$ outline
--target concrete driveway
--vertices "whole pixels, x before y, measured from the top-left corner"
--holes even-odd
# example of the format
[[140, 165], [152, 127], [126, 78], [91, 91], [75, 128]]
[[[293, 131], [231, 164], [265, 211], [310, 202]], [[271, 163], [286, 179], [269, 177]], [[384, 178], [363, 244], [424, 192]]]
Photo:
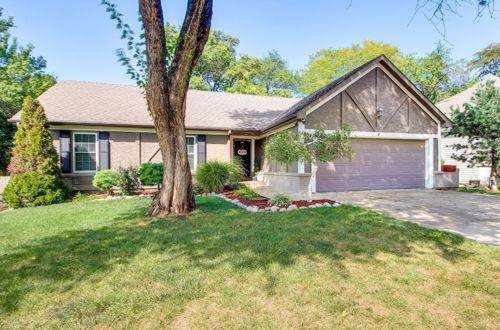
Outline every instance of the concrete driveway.
[[487, 244], [500, 245], [500, 196], [446, 191], [419, 189], [406, 189], [402, 190], [383, 190], [316, 193], [313, 198], [329, 198], [340, 202], [369, 208], [379, 212], [386, 213], [397, 219], [410, 221], [426, 227], [438, 229], [459, 234], [468, 238]]

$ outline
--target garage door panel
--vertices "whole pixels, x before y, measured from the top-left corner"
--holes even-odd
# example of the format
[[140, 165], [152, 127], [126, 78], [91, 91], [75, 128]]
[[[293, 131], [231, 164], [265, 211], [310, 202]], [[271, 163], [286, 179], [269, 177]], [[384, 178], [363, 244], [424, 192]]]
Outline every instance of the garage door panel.
[[409, 188], [425, 187], [425, 150], [423, 141], [389, 140], [361, 140], [352, 141], [354, 156], [352, 160], [341, 160], [331, 163], [323, 163], [319, 164], [316, 183], [318, 191], [355, 190], [372, 189]]

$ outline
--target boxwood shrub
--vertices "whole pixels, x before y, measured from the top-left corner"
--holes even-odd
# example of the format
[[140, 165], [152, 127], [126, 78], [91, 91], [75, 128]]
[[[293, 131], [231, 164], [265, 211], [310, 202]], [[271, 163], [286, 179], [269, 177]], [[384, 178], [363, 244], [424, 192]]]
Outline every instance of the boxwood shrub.
[[63, 182], [63, 180], [58, 176], [46, 174], [42, 174], [32, 171], [20, 174], [19, 174], [10, 179], [3, 193], [2, 197], [9, 207], [17, 208], [38, 206], [59, 203], [66, 201], [70, 198], [71, 192], [71, 188]]
[[109, 170], [104, 170], [96, 172], [94, 176], [92, 184], [100, 190], [105, 191], [112, 196], [113, 192], [113, 187], [117, 185], [117, 181], [118, 175], [116, 171], [111, 169]]

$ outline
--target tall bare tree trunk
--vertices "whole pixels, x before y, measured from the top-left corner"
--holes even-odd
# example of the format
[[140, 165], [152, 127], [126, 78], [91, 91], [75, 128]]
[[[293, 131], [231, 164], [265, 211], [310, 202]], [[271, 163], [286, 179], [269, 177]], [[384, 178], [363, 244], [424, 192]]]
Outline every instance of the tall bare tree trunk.
[[492, 149], [491, 154], [491, 167], [490, 180], [491, 190], [494, 191], [498, 191], [498, 186], [496, 178], [497, 176], [498, 164], [497, 153], [495, 149]]
[[209, 36], [212, 13], [212, 0], [188, 0], [188, 4], [185, 18], [173, 57], [171, 67], [167, 70], [166, 64], [166, 45], [163, 16], [160, 0], [139, 0], [139, 8], [145, 32], [148, 73], [148, 84], [146, 88], [146, 96], [149, 110], [153, 118], [163, 159], [164, 175], [162, 186], [146, 214], [150, 216], [166, 216], [171, 213], [178, 214], [187, 214], [195, 208], [191, 173], [188, 161], [185, 128], [186, 97], [190, 78], [193, 70], [197, 63]]

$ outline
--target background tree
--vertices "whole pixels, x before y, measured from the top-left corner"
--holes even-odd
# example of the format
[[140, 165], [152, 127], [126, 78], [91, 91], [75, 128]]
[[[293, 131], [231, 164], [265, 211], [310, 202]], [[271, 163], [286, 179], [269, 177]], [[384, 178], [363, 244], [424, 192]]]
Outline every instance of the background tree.
[[354, 69], [378, 56], [383, 54], [399, 67], [405, 65], [407, 60], [406, 56], [402, 53], [398, 47], [382, 42], [370, 40], [366, 40], [361, 44], [354, 44], [348, 48], [330, 49], [323, 49], [318, 51], [311, 56], [308, 64], [302, 75], [299, 90], [306, 95], [315, 91], [336, 79], [348, 73]]
[[10, 155], [10, 150], [12, 146], [12, 140], [15, 130], [15, 126], [8, 122], [4, 114], [0, 113], [0, 175], [3, 175], [6, 171], [7, 167], [9, 163]]
[[117, 27], [121, 32], [121, 38], [127, 42], [127, 48], [117, 50], [119, 61], [127, 68], [127, 72], [137, 84], [145, 89], [148, 108], [153, 120], [158, 138], [163, 161], [163, 183], [147, 213], [150, 216], [166, 216], [171, 213], [178, 214], [186, 214], [195, 208], [192, 179], [188, 161], [185, 134], [186, 97], [191, 77], [209, 37], [212, 13], [212, 0], [188, 0], [186, 12], [183, 24], [179, 31], [172, 25], [164, 23], [162, 9], [160, 0], [139, 0], [139, 8], [142, 33], [137, 37], [133, 30], [122, 19], [123, 15], [117, 11], [117, 6], [107, 0], [102, 0], [102, 3], [110, 14], [110, 18], [117, 22]]
[[6, 121], [7, 119], [20, 110], [24, 99], [28, 97], [36, 98], [47, 89], [53, 85], [56, 81], [55, 76], [45, 73], [46, 61], [41, 57], [37, 57], [32, 54], [34, 49], [33, 45], [21, 46], [18, 44], [17, 39], [12, 37], [9, 31], [14, 26], [13, 17], [2, 18], [3, 11], [0, 7], [0, 158], [0, 173], [4, 173], [10, 156], [10, 149], [12, 146], [12, 138], [15, 127]]
[[197, 65], [195, 68], [190, 85], [191, 88], [204, 90], [217, 91], [224, 91], [229, 86], [230, 82], [226, 74], [229, 68], [236, 60], [236, 48], [239, 43], [239, 39], [226, 34], [222, 31], [216, 30], [211, 32], [209, 38]]
[[487, 166], [491, 168], [491, 173], [490, 182], [492, 190], [497, 191], [498, 189], [496, 178], [498, 171], [500, 155], [500, 88], [494, 86], [494, 81], [488, 81], [481, 88], [477, 89], [472, 98], [470, 103], [465, 103], [462, 110], [455, 108], [452, 114], [452, 120], [455, 124], [446, 134], [466, 138], [468, 143], [453, 144], [453, 149], [463, 152], [451, 156], [455, 159], [463, 162], [467, 162], [471, 165]]
[[498, 76], [500, 75], [500, 43], [492, 43], [484, 49], [480, 51], [475, 53], [473, 58], [469, 63], [471, 70], [478, 70], [478, 77], [481, 78], [489, 74], [492, 74]]
[[42, 174], [55, 175], [60, 175], [59, 158], [54, 146], [52, 137], [49, 129], [50, 125], [42, 106], [38, 101], [28, 97], [25, 101], [22, 110], [21, 119], [14, 138], [14, 147], [12, 150], [12, 157], [8, 169], [10, 174], [14, 175], [32, 171]]
[[439, 42], [434, 50], [428, 54], [422, 57], [418, 57], [410, 56], [404, 65], [399, 67], [402, 71], [432, 102], [436, 103], [461, 91], [469, 87], [477, 81], [470, 79], [465, 61], [455, 61], [450, 57], [451, 50]]
[[436, 49], [422, 57], [417, 57], [411, 54], [406, 55], [397, 47], [386, 43], [367, 40], [361, 45], [355, 44], [348, 48], [332, 49], [324, 49], [317, 52], [310, 57], [310, 61], [301, 78], [299, 90], [306, 94], [311, 93], [376, 57], [383, 54], [391, 60], [431, 101], [436, 102], [455, 94], [467, 88], [476, 82], [471, 77], [467, 64], [464, 60], [454, 61], [450, 55], [451, 49], [444, 47], [443, 43], [438, 43]]
[[265, 145], [265, 156], [267, 160], [276, 162], [281, 164], [290, 165], [294, 163], [301, 162], [305, 164], [312, 164], [311, 169], [311, 178], [308, 188], [308, 201], [312, 200], [312, 191], [313, 179], [317, 173], [318, 162], [329, 162], [343, 158], [350, 158], [353, 152], [350, 143], [350, 134], [351, 130], [348, 125], [344, 125], [341, 129], [337, 130], [332, 134], [327, 134], [322, 130], [318, 130], [313, 133], [303, 132], [294, 132], [286, 130], [274, 134]]

